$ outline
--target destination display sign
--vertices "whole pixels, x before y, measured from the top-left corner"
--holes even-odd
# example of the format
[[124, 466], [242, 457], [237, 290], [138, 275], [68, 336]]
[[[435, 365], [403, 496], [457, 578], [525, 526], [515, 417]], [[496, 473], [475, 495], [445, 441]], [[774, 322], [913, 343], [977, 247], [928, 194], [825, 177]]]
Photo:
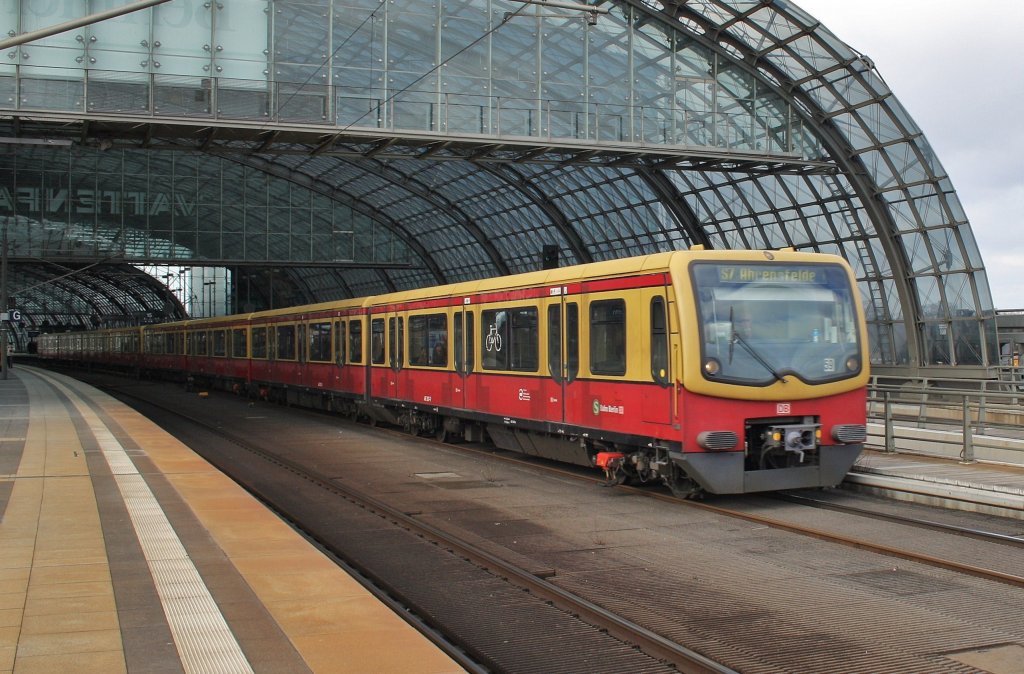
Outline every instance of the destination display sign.
[[826, 281], [821, 269], [805, 268], [780, 268], [774, 265], [770, 266], [762, 265], [722, 265], [718, 267], [719, 281], [723, 283], [773, 283], [796, 284], [818, 284]]

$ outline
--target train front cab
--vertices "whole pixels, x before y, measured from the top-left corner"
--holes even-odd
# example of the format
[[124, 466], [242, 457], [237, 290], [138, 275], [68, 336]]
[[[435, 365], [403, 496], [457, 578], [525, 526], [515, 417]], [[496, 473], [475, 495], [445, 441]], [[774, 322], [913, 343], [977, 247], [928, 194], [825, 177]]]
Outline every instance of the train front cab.
[[866, 330], [856, 284], [846, 263], [836, 256], [808, 256], [787, 251], [739, 252], [700, 252], [678, 261], [673, 276], [682, 317], [682, 387], [679, 403], [682, 414], [682, 445], [670, 452], [673, 462], [704, 490], [719, 494], [837, 485], [858, 457], [866, 437], [866, 386], [868, 375]]

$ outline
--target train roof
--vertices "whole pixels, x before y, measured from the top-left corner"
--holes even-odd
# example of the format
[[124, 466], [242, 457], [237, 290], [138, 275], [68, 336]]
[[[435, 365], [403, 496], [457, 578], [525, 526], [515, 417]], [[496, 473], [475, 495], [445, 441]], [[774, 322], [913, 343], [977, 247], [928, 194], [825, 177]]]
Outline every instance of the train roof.
[[[745, 250], [705, 250], [699, 245], [688, 250], [664, 252], [510, 275], [415, 289], [361, 298], [343, 299], [307, 305], [300, 305], [251, 313], [188, 320], [154, 326], [162, 328], [182, 328], [211, 327], [241, 320], [256, 320], [303, 314], [337, 311], [417, 300], [442, 298], [523, 287], [555, 286], [587, 279], [612, 277], [671, 270], [684, 261], [696, 259], [750, 261], [778, 258], [782, 261], [805, 258], [809, 253], [795, 252], [790, 248], [777, 251]], [[842, 257], [814, 253], [815, 257], [842, 263]]]

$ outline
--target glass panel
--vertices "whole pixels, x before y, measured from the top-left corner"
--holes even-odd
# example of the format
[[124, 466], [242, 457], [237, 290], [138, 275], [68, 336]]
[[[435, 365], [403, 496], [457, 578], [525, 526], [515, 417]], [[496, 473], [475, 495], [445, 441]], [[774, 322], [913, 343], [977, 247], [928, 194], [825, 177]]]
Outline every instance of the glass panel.
[[626, 311], [624, 299], [594, 301], [590, 305], [590, 369], [592, 374], [615, 375], [624, 375], [626, 371]]
[[417, 366], [446, 367], [448, 363], [448, 349], [447, 316], [442, 314], [409, 316], [409, 364]]
[[488, 310], [482, 312], [481, 329], [482, 327], [481, 340], [484, 350], [482, 356], [482, 368], [489, 370], [509, 370], [509, 364], [508, 331], [509, 325], [507, 310]]
[[330, 322], [319, 322], [317, 323], [311, 323], [308, 328], [308, 360], [314, 362], [331, 362], [332, 358], [331, 348], [332, 340], [332, 326]]
[[539, 345], [538, 316], [536, 308], [517, 308], [505, 310], [491, 310], [482, 312], [482, 330], [481, 337], [484, 347], [482, 366], [486, 369], [499, 370], [537, 371], [539, 363]]
[[222, 330], [217, 330], [212, 332], [213, 342], [212, 355], [216, 357], [226, 357], [226, 331]]
[[457, 372], [463, 372], [464, 357], [463, 322], [463, 315], [460, 311], [455, 314], [454, 319], [454, 367]]
[[466, 333], [466, 372], [473, 372], [475, 365], [475, 331], [474, 326], [475, 320], [473, 312], [466, 312], [465, 316], [466, 323], [465, 327]]
[[651, 372], [653, 380], [663, 385], [669, 382], [668, 363], [668, 332], [664, 298], [656, 297], [651, 300], [650, 313], [650, 342]]
[[362, 355], [362, 320], [349, 320], [349, 362], [354, 363], [362, 363], [363, 358]]
[[835, 265], [801, 264], [786, 265], [701, 263], [693, 265], [693, 276], [704, 339], [702, 350], [705, 376], [715, 380], [765, 384], [783, 379], [786, 373], [791, 373], [808, 382], [835, 380], [856, 375], [860, 370], [860, 334], [851, 285], [844, 269]]
[[288, 325], [286, 326], [278, 326], [275, 328], [276, 350], [276, 360], [295, 360], [297, 352], [296, 343], [296, 330], [294, 325]]
[[548, 307], [547, 323], [548, 337], [548, 362], [549, 372], [556, 380], [560, 381], [563, 377], [562, 368], [562, 337], [561, 318], [562, 308], [560, 304], [556, 304]]
[[235, 358], [248, 358], [247, 330], [244, 328], [232, 330], [232, 348], [231, 355]]
[[577, 377], [579, 370], [579, 304], [574, 302], [565, 304], [566, 310], [566, 341], [567, 363], [567, 377], [568, 381], [572, 381]]

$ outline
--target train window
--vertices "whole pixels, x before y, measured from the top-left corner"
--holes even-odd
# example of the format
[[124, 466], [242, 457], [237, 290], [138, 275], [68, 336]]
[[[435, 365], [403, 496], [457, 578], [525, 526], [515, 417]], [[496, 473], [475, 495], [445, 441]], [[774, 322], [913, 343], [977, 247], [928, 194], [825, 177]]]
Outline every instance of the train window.
[[665, 307], [665, 301], [662, 296], [652, 298], [650, 308], [650, 351], [652, 379], [663, 386], [667, 386], [669, 381], [668, 368], [668, 341], [667, 318]]
[[490, 370], [508, 370], [508, 323], [507, 310], [489, 310], [482, 312], [482, 341], [483, 345], [482, 368]]
[[312, 362], [330, 362], [332, 359], [331, 347], [332, 341], [332, 326], [330, 322], [320, 322], [318, 323], [311, 323], [308, 328], [308, 359]]
[[197, 331], [193, 333], [194, 335], [195, 355], [200, 356], [206, 356], [208, 353], [208, 333], [205, 331]]
[[454, 366], [456, 371], [463, 372], [463, 317], [462, 313], [455, 313], [453, 324], [454, 352]]
[[268, 357], [267, 338], [267, 327], [254, 327], [251, 331], [251, 346], [252, 358], [257, 359], [265, 359]]
[[550, 306], [548, 312], [548, 348], [549, 370], [552, 376], [556, 378], [566, 377], [568, 381], [574, 380], [578, 374], [579, 364], [579, 336], [578, 303], [567, 303], [564, 308], [565, 322], [565, 337], [566, 367], [564, 373], [561, 366], [563, 333], [562, 326], [563, 308], [558, 305]]
[[505, 310], [492, 310], [482, 312], [482, 337], [484, 348], [482, 365], [485, 369], [502, 370], [537, 371], [539, 358], [538, 310], [532, 306]]
[[404, 363], [404, 318], [389, 318], [389, 334], [388, 336], [390, 364], [393, 369], [397, 370], [401, 369]]
[[343, 365], [345, 361], [346, 341], [345, 321], [336, 321], [334, 330], [335, 340], [335, 353], [334, 362], [339, 365]]
[[625, 302], [621, 299], [595, 301], [590, 304], [590, 370], [592, 374], [609, 375], [624, 375], [626, 371], [626, 319]]
[[275, 337], [276, 345], [275, 358], [278, 360], [296, 360], [296, 333], [294, 325], [280, 325], [275, 328]]
[[248, 348], [246, 330], [245, 328], [232, 329], [232, 350], [231, 355], [235, 358], [248, 358]]
[[212, 355], [216, 357], [226, 357], [226, 330], [217, 330], [211, 332], [212, 338]]
[[385, 342], [384, 335], [385, 331], [384, 324], [384, 319], [373, 319], [371, 322], [371, 359], [373, 364], [385, 364]]
[[539, 364], [539, 344], [538, 313], [536, 307], [511, 310], [511, 356], [510, 369], [525, 371], [537, 371]]
[[362, 320], [350, 320], [348, 324], [349, 336], [349, 348], [348, 359], [350, 363], [361, 363], [363, 359], [362, 352]]
[[567, 369], [568, 381], [572, 381], [576, 379], [579, 371], [579, 307], [578, 303], [573, 302], [565, 304], [566, 324], [566, 339]]
[[563, 376], [562, 367], [562, 335], [561, 320], [562, 308], [560, 304], [553, 304], [548, 307], [548, 366], [550, 375], [560, 382]]
[[448, 365], [448, 343], [447, 316], [443, 314], [409, 316], [409, 364], [419, 366], [444, 367]]
[[467, 311], [465, 314], [465, 332], [466, 338], [465, 357], [466, 361], [465, 372], [469, 373], [473, 371], [475, 363], [475, 347], [474, 313]]

